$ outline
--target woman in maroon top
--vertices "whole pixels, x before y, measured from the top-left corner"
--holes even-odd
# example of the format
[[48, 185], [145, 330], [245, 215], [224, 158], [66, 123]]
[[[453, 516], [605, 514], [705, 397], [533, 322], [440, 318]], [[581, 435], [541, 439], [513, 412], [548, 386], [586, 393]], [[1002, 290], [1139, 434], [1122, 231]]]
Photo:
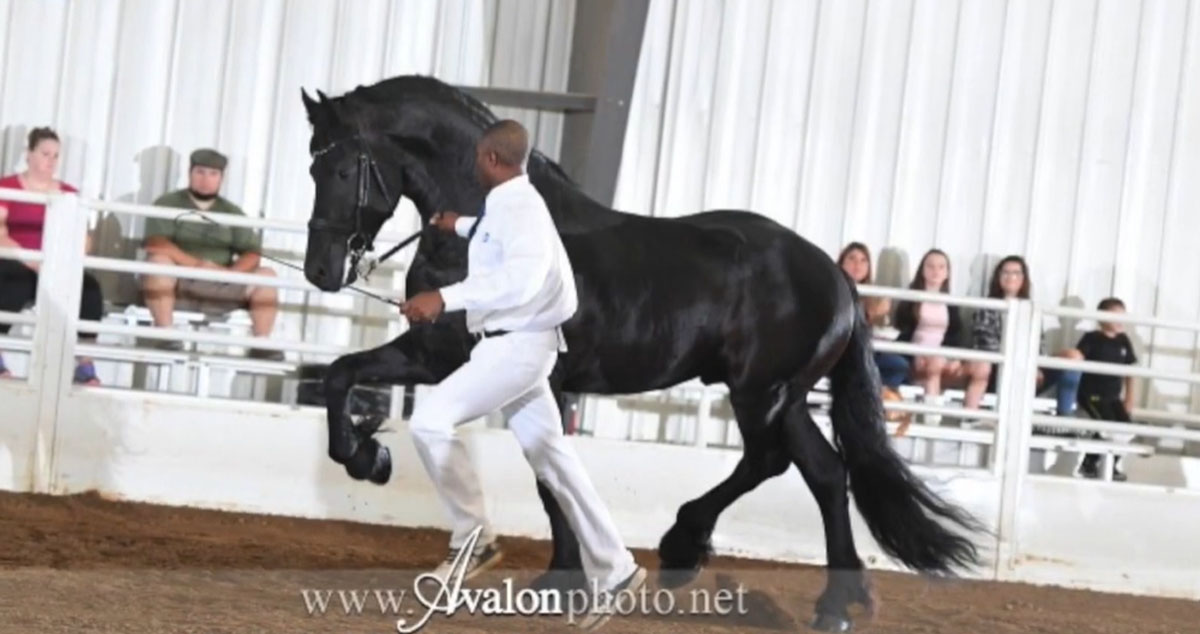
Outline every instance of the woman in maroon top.
[[[29, 133], [27, 169], [22, 173], [0, 178], [0, 187], [46, 193], [77, 192], [75, 188], [54, 178], [59, 158], [60, 143], [57, 134], [49, 128], [36, 128]], [[44, 205], [4, 200], [0, 199], [0, 247], [40, 250], [42, 246], [45, 209]], [[39, 263], [0, 259], [0, 311], [17, 312], [36, 298]], [[85, 272], [80, 315], [82, 319], [98, 320], [102, 317], [103, 303], [100, 287], [93, 276]], [[75, 371], [75, 382], [94, 385], [99, 384], [92, 361], [81, 357]], [[0, 356], [0, 377], [11, 376]], [[0, 324], [0, 334], [7, 334], [10, 328], [9, 324]], [[81, 339], [94, 339], [93, 335], [81, 335]], [[90, 251], [90, 235], [85, 248]]]

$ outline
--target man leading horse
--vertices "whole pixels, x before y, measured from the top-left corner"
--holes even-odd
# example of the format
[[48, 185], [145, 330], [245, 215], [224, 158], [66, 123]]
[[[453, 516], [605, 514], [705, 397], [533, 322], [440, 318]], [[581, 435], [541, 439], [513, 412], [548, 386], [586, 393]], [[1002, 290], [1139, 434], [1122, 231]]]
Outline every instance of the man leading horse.
[[[499, 409], [505, 416], [536, 476], [550, 488], [578, 539], [589, 586], [614, 594], [620, 591], [638, 592], [647, 575], [634, 561], [569, 441], [563, 435], [558, 407], [548, 380], [565, 343], [560, 328], [576, 311], [578, 303], [572, 268], [544, 201], [524, 172], [529, 150], [528, 132], [517, 121], [505, 120], [488, 127], [476, 148], [476, 173], [487, 194], [483, 210], [475, 219], [444, 211], [431, 219], [439, 228], [468, 239], [468, 275], [464, 280], [413, 296], [400, 310], [413, 323], [436, 321], [443, 312], [466, 311], [468, 329], [478, 341], [466, 362], [443, 380], [416, 407], [409, 426], [421, 460], [451, 518], [450, 554], [435, 574], [447, 579], [471, 531], [483, 526], [472, 553], [468, 553], [464, 579], [469, 579], [497, 563], [502, 556], [486, 517], [481, 486], [466, 449], [454, 427]], [[592, 610], [580, 625], [592, 629], [608, 616], [603, 610]]]

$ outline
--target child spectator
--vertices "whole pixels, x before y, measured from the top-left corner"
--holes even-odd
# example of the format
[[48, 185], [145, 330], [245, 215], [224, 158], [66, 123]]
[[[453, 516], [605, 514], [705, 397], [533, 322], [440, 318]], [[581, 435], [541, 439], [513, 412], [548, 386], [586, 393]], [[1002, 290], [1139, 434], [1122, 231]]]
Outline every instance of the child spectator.
[[[1084, 372], [1078, 388], [1078, 404], [1092, 419], [1122, 422], [1129, 422], [1134, 401], [1133, 378]], [[1137, 364], [1137, 359], [1133, 345], [1120, 322], [1099, 322], [1099, 328], [1084, 334], [1076, 346], [1087, 361], [1130, 365]], [[1089, 478], [1098, 478], [1101, 456], [1097, 454], [1087, 454], [1080, 465], [1080, 474]], [[1119, 298], [1112, 297], [1101, 300], [1097, 310], [1118, 313], [1125, 313], [1125, 305]], [[1114, 479], [1123, 481], [1127, 478], [1119, 467], [1121, 458], [1116, 456]], [[1085, 436], [1097, 439], [1101, 437], [1100, 432], [1087, 432]]]

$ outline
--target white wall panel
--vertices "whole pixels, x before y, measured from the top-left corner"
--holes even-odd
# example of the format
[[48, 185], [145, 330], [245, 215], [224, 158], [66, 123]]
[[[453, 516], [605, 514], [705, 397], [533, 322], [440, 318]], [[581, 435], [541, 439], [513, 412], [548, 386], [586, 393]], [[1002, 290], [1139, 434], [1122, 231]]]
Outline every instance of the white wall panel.
[[[954, 293], [982, 294], [995, 261], [1007, 254], [1024, 254], [1032, 266], [1034, 295], [1039, 301], [1092, 307], [1103, 297], [1116, 294], [1138, 313], [1167, 312], [1178, 318], [1200, 319], [1200, 252], [1191, 242], [1200, 228], [1192, 201], [1199, 199], [1200, 145], [1196, 130], [1200, 73], [1196, 0], [876, 0], [760, 2], [652, 0], [617, 193], [617, 207], [651, 215], [674, 216], [716, 207], [742, 206], [781, 221], [834, 255], [848, 240], [864, 241], [877, 256], [877, 278], [887, 284], [907, 284], [922, 253], [937, 246], [951, 255]], [[1142, 330], [1134, 333], [1155, 365], [1192, 367], [1196, 361], [1194, 337]], [[1191, 399], [1187, 388], [1150, 385], [1151, 398]], [[1069, 344], [1088, 323], [1068, 324], [1062, 341]]]
[[855, 116], [856, 124], [852, 143], [848, 190], [842, 225], [842, 240], [864, 242], [873, 254], [879, 254], [888, 243], [889, 222], [895, 178], [894, 162], [880, 157], [895, 157], [899, 146], [900, 121], [914, 8], [912, 0], [894, 2], [872, 2], [868, 3]]
[[[214, 146], [231, 158], [222, 192], [252, 215], [301, 220], [311, 213], [313, 183], [308, 175], [310, 131], [300, 99], [300, 88], [334, 95], [399, 74], [419, 73], [460, 84], [565, 90], [574, 17], [574, 2], [487, 0], [116, 0], [104, 2], [58, 0], [0, 0], [0, 173], [23, 168], [25, 135], [32, 126], [53, 125], [65, 139], [60, 176], [90, 196], [147, 203], [169, 189], [186, 185], [187, 156], [197, 147]], [[382, 331], [356, 329], [348, 316], [314, 316], [304, 321], [293, 312], [279, 321], [277, 336], [296, 339], [303, 335], [365, 346], [383, 342]], [[142, 224], [125, 217], [101, 219], [100, 246], [107, 252], [134, 256]], [[562, 121], [559, 115], [522, 113], [540, 150], [557, 157]], [[284, 304], [302, 305], [311, 299], [324, 308], [362, 314], [382, 310], [348, 296], [311, 298], [300, 292], [284, 291]], [[132, 277], [105, 275], [103, 282], [110, 299], [137, 301], [137, 289]], [[410, 202], [404, 201], [386, 230], [408, 233], [419, 223]], [[304, 236], [267, 233], [267, 250], [303, 251]]]

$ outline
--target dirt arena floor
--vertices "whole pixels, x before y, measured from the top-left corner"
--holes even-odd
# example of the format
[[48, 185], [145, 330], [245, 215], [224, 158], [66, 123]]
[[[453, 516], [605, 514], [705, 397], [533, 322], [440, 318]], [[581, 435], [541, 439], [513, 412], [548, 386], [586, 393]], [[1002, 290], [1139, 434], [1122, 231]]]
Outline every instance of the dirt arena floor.
[[[0, 632], [114, 632], [131, 633], [204, 632], [396, 632], [399, 614], [410, 628], [429, 611], [409, 595], [383, 609], [369, 594], [411, 588], [413, 578], [444, 556], [446, 535], [442, 532], [183, 509], [106, 501], [94, 495], [51, 497], [0, 493]], [[1193, 602], [1139, 598], [1011, 584], [974, 582], [930, 583], [910, 575], [875, 573], [873, 578], [882, 606], [873, 622], [860, 615], [855, 631], [911, 633], [1200, 633], [1200, 606]], [[627, 606], [628, 615], [615, 617], [601, 631], [645, 634], [696, 632], [803, 632], [825, 577], [821, 569], [719, 557], [693, 586], [660, 594], [652, 584], [645, 606]], [[434, 613], [419, 632], [571, 632], [566, 616], [473, 615], [460, 612], [450, 617]], [[502, 587], [502, 577], [526, 581], [548, 561], [548, 543], [510, 538], [503, 540], [506, 559], [493, 578], [472, 580], [470, 587]], [[331, 600], [323, 614], [309, 602], [323, 590]], [[364, 609], [355, 610], [353, 598], [344, 607], [346, 592], [362, 592]], [[654, 553], [637, 552], [638, 560], [653, 568]]]

